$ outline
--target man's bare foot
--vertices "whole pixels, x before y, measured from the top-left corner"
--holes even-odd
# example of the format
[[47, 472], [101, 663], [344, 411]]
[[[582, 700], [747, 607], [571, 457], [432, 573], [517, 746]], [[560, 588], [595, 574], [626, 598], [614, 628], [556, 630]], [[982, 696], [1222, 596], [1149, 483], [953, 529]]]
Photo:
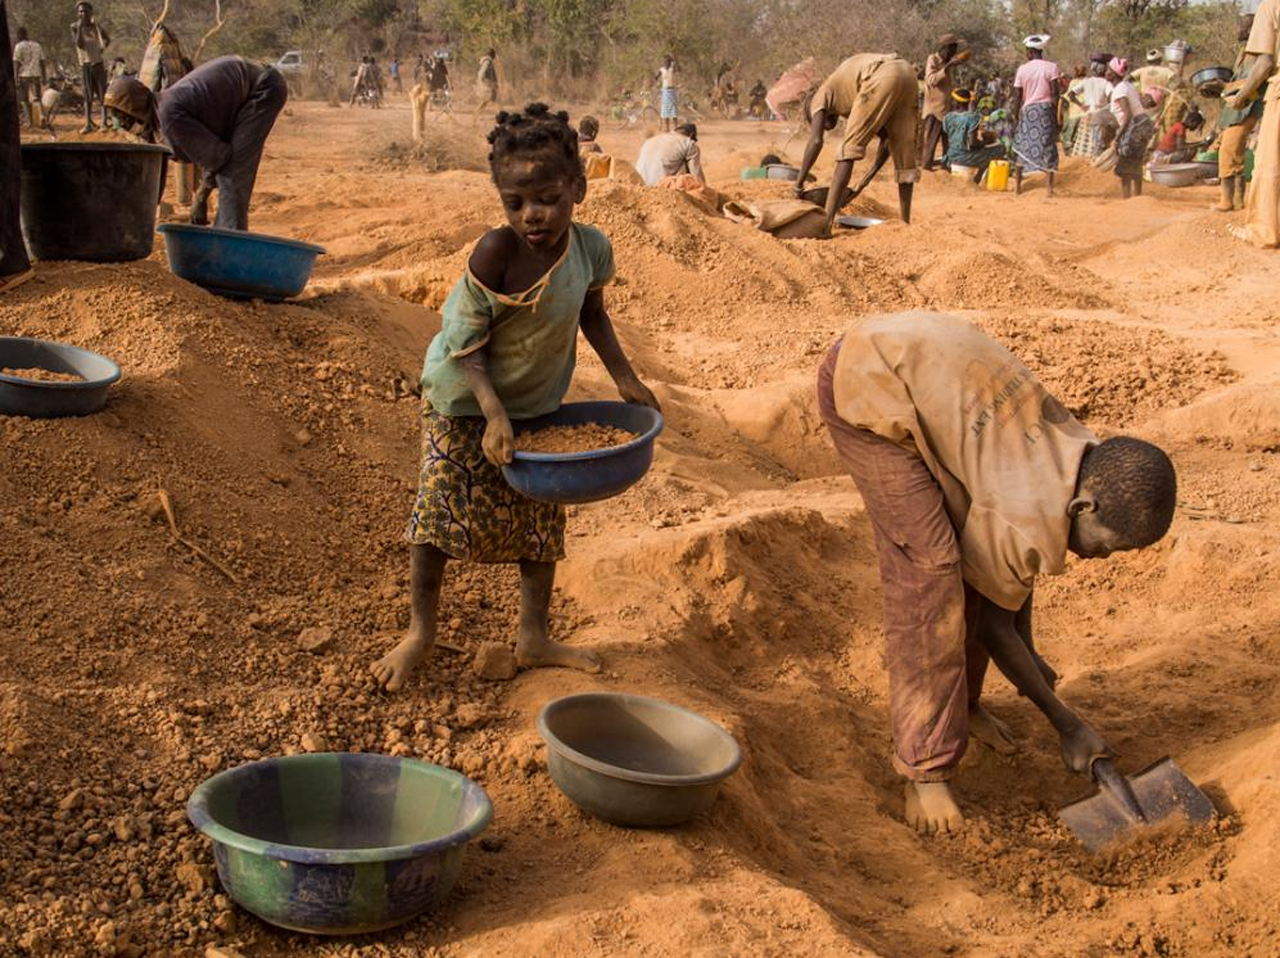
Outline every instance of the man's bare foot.
[[1002, 755], [1014, 755], [1018, 750], [1016, 740], [1009, 726], [991, 714], [980, 703], [974, 702], [969, 709], [969, 735]]
[[529, 636], [522, 633], [517, 641], [516, 656], [517, 663], [521, 668], [555, 667], [571, 668], [591, 673], [598, 673], [601, 669], [601, 662], [597, 656], [587, 651], [573, 648], [563, 643], [552, 641], [544, 636]]
[[956, 834], [963, 828], [963, 815], [955, 801], [948, 784], [944, 782], [908, 782], [905, 786], [906, 809], [905, 814], [907, 822], [920, 833], [927, 835], [947, 833]]
[[388, 692], [394, 692], [403, 687], [415, 669], [430, 652], [433, 644], [430, 640], [412, 631], [386, 655], [371, 666], [371, 671], [378, 683]]

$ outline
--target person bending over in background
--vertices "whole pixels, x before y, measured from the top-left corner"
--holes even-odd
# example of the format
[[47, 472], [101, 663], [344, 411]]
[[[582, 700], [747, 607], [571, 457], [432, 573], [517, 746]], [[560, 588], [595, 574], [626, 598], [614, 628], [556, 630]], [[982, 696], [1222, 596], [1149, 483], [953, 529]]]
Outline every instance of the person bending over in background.
[[1172, 125], [1159, 139], [1152, 156], [1152, 165], [1159, 165], [1188, 162], [1193, 159], [1196, 153], [1208, 144], [1209, 140], [1188, 141], [1187, 136], [1202, 130], [1204, 119], [1198, 110], [1193, 108], [1183, 118]]
[[504, 479], [500, 468], [513, 459], [513, 421], [541, 416], [559, 409], [573, 376], [579, 329], [602, 361], [624, 401], [659, 408], [654, 395], [640, 382], [619, 344], [604, 304], [603, 287], [614, 279], [613, 251], [607, 238], [595, 228], [573, 222], [573, 208], [585, 198], [587, 186], [576, 136], [565, 113], [553, 113], [543, 104], [531, 104], [523, 112], [498, 114], [496, 128], [489, 134], [491, 171], [509, 225], [489, 232], [475, 245], [466, 270], [444, 304], [442, 329], [428, 349], [423, 372], [422, 452], [418, 496], [409, 524], [411, 613], [408, 635], [371, 668], [376, 680], [389, 691], [399, 689], [434, 646], [443, 573], [450, 558], [485, 563], [519, 563], [521, 582], [517, 662], [524, 666], [562, 666], [597, 672], [599, 663], [591, 653], [550, 640], [549, 610], [556, 565], [564, 557], [565, 507], [537, 502], [517, 493]]
[[157, 95], [135, 78], [127, 77], [113, 81], [107, 95], [107, 104], [126, 129], [136, 128], [144, 138], [154, 142], [159, 133], [180, 162], [196, 163], [205, 172], [192, 203], [192, 223], [206, 225], [208, 202], [212, 190], [219, 192], [215, 227], [247, 231], [250, 202], [265, 143], [288, 97], [286, 80], [275, 68], [235, 56], [225, 56], [205, 63]]
[[0, 0], [0, 293], [11, 291], [33, 277], [20, 225], [20, 173], [21, 165], [18, 102], [14, 86], [14, 64], [10, 53], [11, 49], [5, 0]]
[[655, 134], [643, 143], [636, 161], [636, 170], [648, 186], [656, 186], [669, 176], [677, 176], [688, 173], [705, 184], [698, 141], [698, 131], [695, 124], [687, 123], [677, 127], [674, 131]]
[[1068, 552], [1089, 560], [1145, 547], [1161, 539], [1170, 527], [1177, 496], [1174, 466], [1160, 448], [1125, 436], [1098, 442], [1007, 348], [961, 318], [928, 312], [910, 312], [860, 319], [829, 352], [817, 376], [819, 407], [840, 458], [862, 495], [879, 554], [895, 769], [906, 778], [906, 820], [922, 833], [958, 831], [964, 818], [949, 785], [972, 735], [1001, 752], [1013, 751], [1012, 733], [981, 706], [980, 697], [989, 659], [1046, 716], [1060, 736], [1062, 757], [1069, 770], [1087, 775], [1094, 760], [1113, 754], [1104, 740], [1056, 696], [1057, 675], [1038, 653], [1032, 635], [1032, 594], [1037, 575], [1063, 573]]
[[795, 188], [797, 197], [804, 192], [807, 177], [823, 148], [825, 136], [843, 116], [846, 122], [828, 194], [826, 231], [829, 236], [836, 216], [846, 199], [845, 194], [856, 161], [865, 157], [868, 144], [877, 136], [880, 142], [875, 162], [854, 192], [860, 194], [892, 155], [897, 178], [900, 210], [904, 223], [909, 223], [914, 182], [918, 180], [916, 140], [919, 113], [917, 80], [911, 64], [895, 54], [858, 54], [843, 61], [804, 105], [805, 117], [811, 129]]

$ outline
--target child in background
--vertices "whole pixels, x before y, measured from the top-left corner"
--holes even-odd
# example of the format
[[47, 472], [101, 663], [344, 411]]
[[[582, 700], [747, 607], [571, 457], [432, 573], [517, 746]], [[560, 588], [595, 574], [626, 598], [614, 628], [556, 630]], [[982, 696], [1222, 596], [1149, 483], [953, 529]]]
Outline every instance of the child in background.
[[587, 115], [580, 120], [578, 128], [579, 153], [585, 157], [587, 153], [604, 153], [597, 141], [599, 133], [599, 122], [595, 117]]
[[407, 636], [371, 670], [387, 691], [398, 690], [434, 646], [441, 581], [448, 559], [520, 564], [521, 580], [520, 619], [516, 656], [521, 666], [560, 666], [597, 671], [595, 656], [549, 639], [549, 609], [556, 563], [564, 557], [565, 508], [528, 499], [508, 485], [499, 468], [513, 459], [514, 438], [511, 420], [533, 418], [558, 409], [569, 387], [575, 365], [578, 329], [603, 362], [624, 401], [659, 408], [654, 395], [637, 377], [616, 338], [601, 290], [615, 277], [610, 241], [596, 229], [572, 222], [573, 208], [585, 198], [586, 185], [577, 136], [564, 113], [552, 113], [545, 104], [532, 104], [521, 113], [498, 113], [496, 128], [489, 134], [491, 170], [509, 225], [490, 231], [475, 245], [467, 269], [444, 304], [442, 330], [428, 348], [423, 374], [423, 432], [419, 492], [410, 523], [411, 622]]

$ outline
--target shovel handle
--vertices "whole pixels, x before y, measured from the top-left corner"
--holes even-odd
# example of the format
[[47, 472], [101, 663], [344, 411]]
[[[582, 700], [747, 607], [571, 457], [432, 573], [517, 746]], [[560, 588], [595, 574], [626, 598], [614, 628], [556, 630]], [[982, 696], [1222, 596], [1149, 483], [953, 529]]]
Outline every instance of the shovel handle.
[[1136, 824], [1147, 824], [1147, 819], [1128, 780], [1117, 770], [1113, 761], [1108, 758], [1096, 758], [1091, 765], [1091, 774], [1100, 787], [1111, 795], [1119, 805], [1126, 817]]

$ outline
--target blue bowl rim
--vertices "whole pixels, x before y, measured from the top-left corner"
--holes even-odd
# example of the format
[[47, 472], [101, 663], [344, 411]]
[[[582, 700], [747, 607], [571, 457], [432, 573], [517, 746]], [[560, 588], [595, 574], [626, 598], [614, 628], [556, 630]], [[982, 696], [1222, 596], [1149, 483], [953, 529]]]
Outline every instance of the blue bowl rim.
[[[620, 692], [597, 691], [572, 694], [556, 698], [546, 703], [539, 712], [536, 721], [537, 731], [548, 747], [574, 763], [607, 777], [636, 783], [664, 786], [697, 786], [717, 783], [726, 779], [738, 769], [742, 761], [741, 747], [733, 735], [709, 718], [689, 709], [661, 699]], [[683, 713], [699, 723], [709, 727], [731, 745], [732, 757], [726, 765], [715, 772], [679, 775], [641, 772], [606, 763], [573, 749], [552, 732], [548, 724], [548, 715], [574, 702], [607, 699], [630, 703], [651, 704]]]
[[[664, 431], [665, 421], [661, 412], [636, 404], [606, 401], [585, 401], [581, 402], [562, 404], [557, 411], [570, 408], [605, 404], [621, 406], [633, 405], [648, 410], [654, 417], [654, 425], [634, 439], [620, 445], [600, 449], [569, 453], [541, 453], [515, 450], [512, 461], [524, 461], [532, 463], [576, 462], [607, 458], [625, 453], [651, 443]], [[520, 425], [518, 421], [515, 425], [518, 434]]]
[[41, 345], [59, 350], [77, 352], [109, 364], [113, 370], [111, 374], [101, 379], [64, 382], [52, 382], [32, 380], [0, 373], [0, 383], [11, 384], [30, 388], [72, 391], [98, 389], [110, 386], [122, 378], [122, 373], [119, 365], [109, 358], [93, 351], [69, 344], [29, 337], [0, 336], [0, 348], [9, 343], [17, 342]]
[[326, 248], [313, 243], [261, 233], [179, 223], [165, 223], [157, 226], [157, 231], [163, 234], [171, 233], [189, 236], [209, 235], [231, 239], [248, 240], [283, 246], [287, 248], [311, 252], [318, 255], [328, 253]]
[[[189, 797], [186, 810], [188, 818], [197, 829], [215, 842], [265, 857], [306, 864], [344, 864], [367, 863], [419, 858], [463, 845], [475, 838], [487, 828], [493, 817], [492, 801], [482, 786], [457, 771], [416, 759], [369, 753], [332, 753], [302, 753], [292, 756], [279, 756], [242, 764], [222, 771], [201, 783]], [[275, 843], [243, 834], [215, 820], [209, 811], [209, 797], [219, 781], [245, 769], [319, 755], [340, 755], [346, 758], [357, 754], [370, 763], [393, 763], [414, 766], [461, 781], [464, 791], [478, 802], [478, 811], [464, 828], [431, 841], [373, 848], [323, 848]]]

